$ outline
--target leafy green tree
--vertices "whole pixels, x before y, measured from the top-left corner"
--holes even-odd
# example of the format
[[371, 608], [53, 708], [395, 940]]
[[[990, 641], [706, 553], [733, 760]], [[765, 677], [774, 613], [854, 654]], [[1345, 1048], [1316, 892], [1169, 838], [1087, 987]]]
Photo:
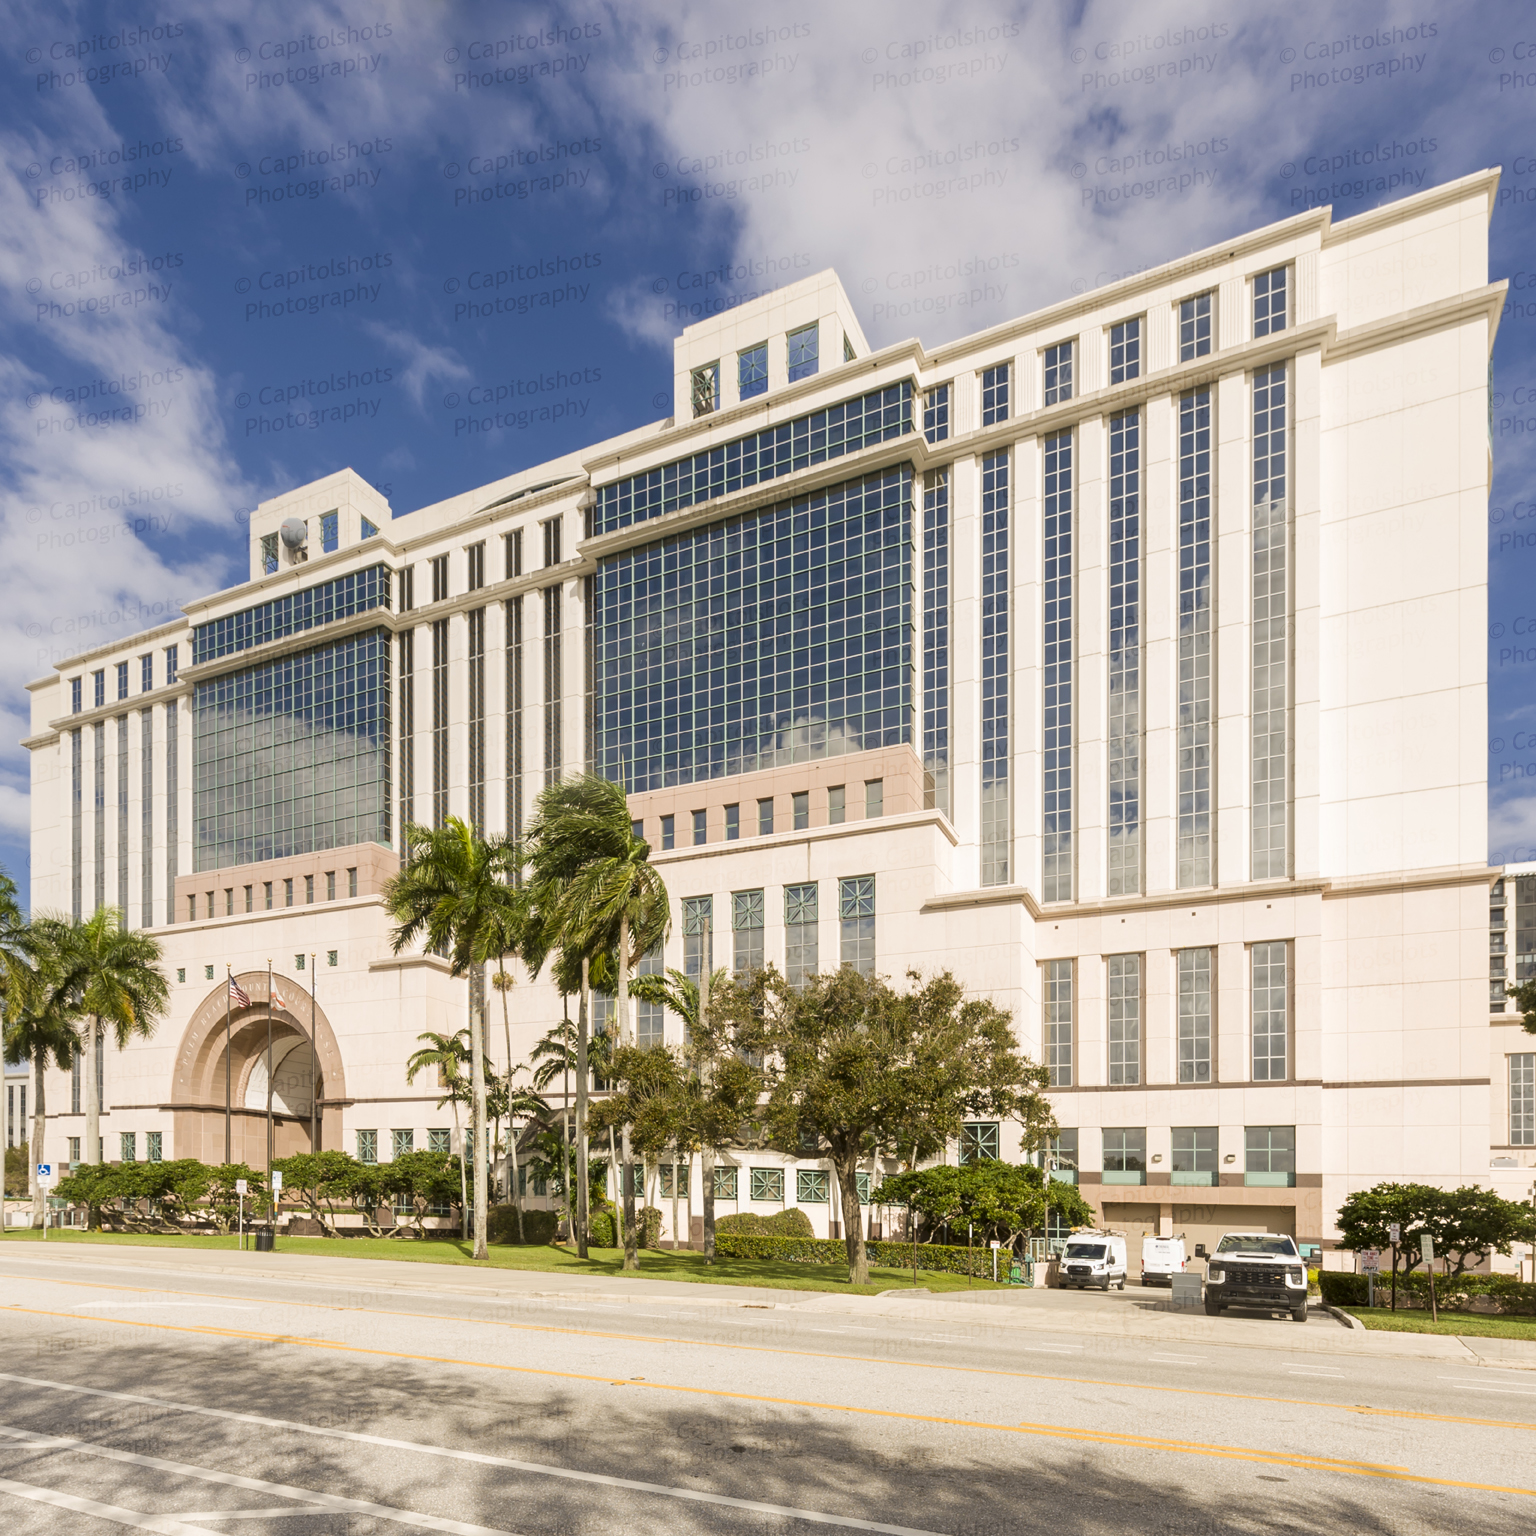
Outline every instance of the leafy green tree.
[[970, 1224], [981, 1241], [996, 1240], [1010, 1248], [1018, 1238], [1045, 1226], [1048, 1209], [1055, 1208], [1069, 1224], [1087, 1224], [1093, 1220], [1092, 1209], [1072, 1184], [1048, 1179], [1042, 1170], [1030, 1164], [1015, 1165], [990, 1158], [957, 1167], [946, 1165], [902, 1172], [884, 1179], [879, 1191], [877, 1203], [909, 1208], [920, 1219], [919, 1240], [933, 1242], [944, 1226], [955, 1232]]
[[3, 1053], [8, 1060], [28, 1060], [33, 1068], [33, 1127], [29, 1142], [32, 1159], [28, 1166], [28, 1180], [34, 1206], [34, 1219], [41, 1223], [44, 1212], [44, 1194], [36, 1179], [35, 1162], [47, 1160], [44, 1135], [47, 1121], [45, 1074], [50, 1059], [63, 1070], [71, 1067], [80, 1048], [79, 1034], [70, 1015], [65, 969], [56, 936], [56, 923], [45, 920], [31, 923], [12, 935], [9, 947], [0, 948], [0, 1004], [4, 1013]]
[[102, 1212], [124, 1198], [124, 1184], [117, 1168], [107, 1163], [97, 1162], [75, 1166], [69, 1175], [58, 1182], [54, 1192], [58, 1198], [86, 1208], [89, 1226], [94, 1229], [100, 1226]]
[[[921, 1147], [959, 1138], [964, 1120], [983, 1117], [1015, 1120], [1023, 1126], [1022, 1145], [1035, 1146], [1056, 1127], [1045, 1091], [1049, 1074], [1019, 1051], [1009, 1014], [988, 1000], [967, 997], [949, 971], [926, 978], [908, 971], [909, 992], [899, 994], [884, 977], [865, 976], [850, 968], [810, 978], [801, 989], [790, 988], [772, 967], [726, 989], [725, 1011], [756, 1015], [767, 1055], [767, 1127], [780, 1146], [796, 1147], [805, 1133], [827, 1146], [846, 1212], [858, 1213], [857, 1163], [874, 1144]], [[851, 1283], [868, 1281], [862, 1221], [845, 1223]]]
[[1481, 1265], [1493, 1252], [1509, 1257], [1514, 1243], [1529, 1244], [1536, 1240], [1536, 1218], [1527, 1204], [1504, 1199], [1488, 1188], [1474, 1185], [1439, 1192], [1436, 1228], [1436, 1254], [1455, 1255], [1455, 1265], [1447, 1271], [1454, 1276]]
[[[451, 974], [465, 978], [470, 1039], [475, 1161], [480, 1166], [488, 1160], [485, 1092], [483, 1022], [473, 1005], [472, 972], [505, 953], [508, 937], [518, 927], [521, 898], [513, 886], [520, 862], [517, 847], [504, 838], [483, 839], [460, 818], [450, 816], [442, 828], [431, 829], [410, 823], [404, 831], [408, 857], [398, 873], [387, 882], [384, 892], [385, 904], [398, 923], [391, 936], [395, 954], [418, 942], [449, 955]], [[477, 1171], [473, 1184], [474, 1214], [473, 1255], [478, 1260], [487, 1260], [487, 1182]]]
[[319, 1152], [303, 1153], [276, 1160], [272, 1166], [283, 1174], [285, 1195], [299, 1197], [327, 1236], [337, 1237], [336, 1215], [338, 1205], [350, 1204], [356, 1187], [358, 1170], [363, 1166], [349, 1155], [339, 1150], [323, 1150]]
[[85, 1098], [85, 1146], [87, 1162], [99, 1156], [101, 1087], [97, 1079], [97, 1040], [110, 1032], [121, 1052], [133, 1038], [149, 1038], [169, 1007], [169, 987], [160, 966], [163, 957], [160, 943], [145, 932], [123, 928], [121, 909], [104, 905], [83, 922], [40, 917], [55, 946], [63, 972], [61, 982], [73, 1014], [86, 1021], [82, 1049]]
[[[579, 775], [548, 786], [539, 797], [527, 836], [537, 904], [544, 910], [543, 927], [551, 942], [580, 954], [588, 967], [597, 955], [613, 952], [616, 960], [615, 989], [620, 1038], [626, 1044], [629, 1038], [629, 980], [644, 954], [664, 940], [670, 926], [670, 907], [665, 885], [649, 861], [650, 845], [635, 835], [623, 786], [591, 775]], [[625, 1269], [638, 1269], [633, 1162], [626, 1125], [620, 1155]], [[586, 1037], [578, 1032], [578, 1145], [585, 1148]]]
[[238, 1181], [244, 1180], [248, 1188], [243, 1202], [246, 1223], [252, 1222], [266, 1195], [266, 1176], [243, 1163], [232, 1163], [210, 1166], [207, 1197], [210, 1214], [219, 1230], [226, 1234], [236, 1227], [242, 1202], [237, 1189]]
[[[429, 1031], [420, 1033], [417, 1039], [427, 1043], [411, 1055], [406, 1064], [406, 1083], [413, 1084], [418, 1073], [429, 1068], [438, 1070], [440, 1085], [448, 1090], [435, 1106], [440, 1110], [446, 1102], [452, 1105], [456, 1135], [463, 1146], [458, 1106], [473, 1096], [466, 1088], [466, 1068], [473, 1060], [468, 1030], [461, 1030], [455, 1036]], [[461, 1237], [468, 1238], [467, 1220], [469, 1208], [467, 1182], [463, 1182], [461, 1189]], [[461, 1177], [464, 1171], [464, 1164], [461, 1160]]]
[[1445, 1258], [1448, 1273], [1454, 1276], [1481, 1265], [1492, 1252], [1509, 1255], [1514, 1243], [1536, 1242], [1536, 1219], [1527, 1205], [1503, 1199], [1494, 1192], [1476, 1185], [1447, 1190], [1426, 1184], [1383, 1182], [1366, 1190], [1353, 1192], [1341, 1203], [1336, 1219], [1342, 1246], [1352, 1250], [1389, 1247], [1391, 1223], [1399, 1224], [1401, 1239], [1399, 1247], [1404, 1273], [1409, 1273], [1421, 1263], [1420, 1236], [1431, 1236], [1437, 1258]]

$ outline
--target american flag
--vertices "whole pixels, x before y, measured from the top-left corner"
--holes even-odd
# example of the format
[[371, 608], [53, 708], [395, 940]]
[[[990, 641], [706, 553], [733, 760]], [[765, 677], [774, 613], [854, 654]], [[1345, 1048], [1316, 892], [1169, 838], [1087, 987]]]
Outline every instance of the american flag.
[[229, 999], [242, 1008], [250, 1008], [250, 999], [246, 992], [242, 989], [232, 976], [229, 980]]

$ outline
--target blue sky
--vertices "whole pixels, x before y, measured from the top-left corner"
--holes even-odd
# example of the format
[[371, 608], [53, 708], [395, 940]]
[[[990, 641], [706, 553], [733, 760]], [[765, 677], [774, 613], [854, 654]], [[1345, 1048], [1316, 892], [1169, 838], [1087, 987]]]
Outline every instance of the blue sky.
[[1326, 201], [1340, 218], [1490, 165], [1505, 169], [1492, 230], [1492, 275], [1513, 283], [1495, 355], [1495, 479], [1489, 514], [1490, 857], [1536, 857], [1536, 493], [1531, 477], [1536, 421], [1536, 30], [1518, 4], [1437, 11], [1400, 6], [965, 5], [695, 5], [274, 5], [170, 2], [6, 7], [0, 128], [0, 554], [8, 577], [0, 617], [0, 862], [27, 887], [27, 682], [72, 652], [164, 620], [185, 600], [244, 578], [247, 513], [261, 498], [350, 464], [402, 512], [668, 413], [671, 336], [701, 313], [830, 265], [838, 269], [876, 347], [913, 334], [937, 343]]

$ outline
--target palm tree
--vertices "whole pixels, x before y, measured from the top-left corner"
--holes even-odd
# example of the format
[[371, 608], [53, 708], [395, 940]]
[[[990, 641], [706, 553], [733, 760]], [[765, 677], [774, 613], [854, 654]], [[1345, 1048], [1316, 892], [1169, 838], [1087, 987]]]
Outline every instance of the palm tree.
[[4, 1011], [3, 1055], [9, 1059], [31, 1061], [34, 1074], [33, 1127], [29, 1145], [29, 1189], [34, 1205], [34, 1218], [42, 1220], [44, 1192], [36, 1179], [36, 1164], [44, 1158], [44, 1134], [46, 1123], [45, 1074], [50, 1056], [60, 1069], [72, 1066], [80, 1048], [79, 1034], [70, 1016], [62, 962], [51, 929], [33, 923], [15, 934], [12, 947], [0, 950], [0, 998]]
[[149, 1038], [170, 1004], [168, 984], [159, 966], [163, 956], [160, 944], [148, 934], [124, 928], [121, 909], [104, 905], [83, 922], [44, 917], [39, 920], [54, 937], [63, 967], [63, 983], [74, 1013], [87, 1021], [83, 1043], [85, 1090], [85, 1162], [101, 1161], [99, 1121], [102, 1088], [97, 1076], [97, 1044], [105, 1026], [114, 1034], [118, 1050], [125, 1049], [133, 1037]]
[[519, 1242], [524, 1242], [523, 1211], [518, 1187], [519, 1173], [518, 1148], [519, 1132], [516, 1122], [519, 1115], [527, 1120], [548, 1118], [549, 1108], [547, 1101], [533, 1089], [513, 1086], [513, 1073], [509, 1072], [506, 1082], [507, 1102], [509, 1163], [508, 1168], [508, 1199], [513, 1203], [516, 1214]]
[[[452, 1036], [430, 1031], [419, 1034], [417, 1039], [428, 1043], [413, 1053], [406, 1063], [406, 1080], [409, 1085], [422, 1070], [435, 1066], [439, 1074], [439, 1082], [449, 1090], [437, 1103], [438, 1110], [446, 1103], [452, 1103], [455, 1128], [462, 1152], [463, 1142], [459, 1116], [459, 1104], [464, 1097], [462, 1068], [471, 1055], [466, 1029]], [[468, 1239], [469, 1203], [467, 1193], [466, 1158], [460, 1156], [461, 1188], [461, 1237]]]
[[[549, 922], [562, 947], [590, 957], [616, 951], [616, 1008], [620, 1043], [629, 1043], [629, 974], [645, 953], [664, 940], [670, 928], [670, 907], [665, 885], [649, 861], [650, 845], [635, 835], [624, 790], [620, 785], [589, 774], [554, 783], [540, 793], [527, 836], [539, 901], [553, 905]], [[632, 1160], [627, 1122], [622, 1129], [621, 1178], [625, 1246], [624, 1269], [638, 1269]]]
[[[565, 1171], [563, 1186], [568, 1195], [571, 1186], [569, 1174], [570, 1147], [569, 1120], [569, 1079], [578, 1066], [575, 1035], [567, 1016], [543, 1035], [531, 1051], [530, 1063], [538, 1063], [533, 1069], [533, 1085], [536, 1090], [548, 1090], [558, 1076], [562, 1087], [562, 1114], [561, 1121], [562, 1165]], [[575, 1232], [574, 1220], [567, 1200], [567, 1220], [571, 1222], [573, 1237]]]
[[391, 935], [395, 954], [420, 940], [428, 949], [448, 951], [452, 975], [465, 977], [472, 1064], [473, 1134], [477, 1174], [474, 1191], [474, 1258], [488, 1261], [486, 1163], [487, 1150], [483, 1024], [474, 1007], [473, 971], [505, 952], [507, 935], [516, 928], [519, 896], [511, 885], [520, 861], [516, 846], [505, 838], [482, 839], [463, 819], [450, 816], [441, 828], [431, 829], [410, 823], [405, 830], [407, 861], [384, 887], [385, 904], [399, 923]]

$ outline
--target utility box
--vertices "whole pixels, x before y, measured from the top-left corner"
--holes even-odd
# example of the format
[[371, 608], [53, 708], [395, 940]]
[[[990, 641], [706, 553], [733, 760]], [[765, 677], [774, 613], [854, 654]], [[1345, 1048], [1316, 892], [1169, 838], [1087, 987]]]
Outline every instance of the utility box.
[[1171, 1290], [1171, 1299], [1173, 1306], [1195, 1308], [1201, 1306], [1202, 1298], [1203, 1275], [1197, 1271], [1187, 1271], [1173, 1273], [1170, 1278]]

